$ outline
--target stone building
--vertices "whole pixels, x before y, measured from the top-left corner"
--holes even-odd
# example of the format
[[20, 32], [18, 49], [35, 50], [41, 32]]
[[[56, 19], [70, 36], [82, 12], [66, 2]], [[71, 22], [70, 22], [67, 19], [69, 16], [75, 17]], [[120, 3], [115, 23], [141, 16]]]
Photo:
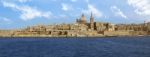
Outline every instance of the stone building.
[[94, 18], [92, 13], [91, 12], [90, 23], [90, 29], [93, 30], [94, 30]]
[[113, 31], [114, 29], [114, 25], [110, 24], [110, 23], [94, 22], [94, 17], [92, 13], [91, 12], [90, 20], [89, 24], [86, 20], [86, 16], [85, 18], [84, 14], [82, 14], [81, 18], [76, 20], [76, 23], [74, 24], [66, 24], [50, 25], [46, 26], [40, 25], [36, 26], [28, 27], [27, 28], [20, 31], [15, 32], [15, 35], [24, 35], [33, 36], [33, 35], [40, 36], [44, 36], [42, 35], [46, 36], [57, 37], [61, 36], [66, 37], [66, 36], [70, 37], [77, 36], [75, 37], [80, 37], [85, 36], [83, 37], [88, 36], [96, 36], [101, 35], [105, 32], [103, 31]]
[[84, 14], [82, 14], [81, 18], [76, 20], [77, 23], [82, 24], [86, 24], [87, 23], [86, 18]]
[[70, 28], [72, 30], [85, 31], [89, 30], [88, 29], [88, 26], [83, 24], [72, 24]]
[[94, 23], [95, 27], [95, 30], [98, 31], [105, 31], [106, 29], [106, 27], [104, 23], [96, 22]]

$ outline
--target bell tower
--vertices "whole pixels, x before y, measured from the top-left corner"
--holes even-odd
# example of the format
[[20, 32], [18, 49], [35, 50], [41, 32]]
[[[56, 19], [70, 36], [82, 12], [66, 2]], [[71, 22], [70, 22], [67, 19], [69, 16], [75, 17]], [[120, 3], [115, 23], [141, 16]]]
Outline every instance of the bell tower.
[[94, 30], [94, 18], [92, 13], [91, 12], [90, 23], [90, 29]]

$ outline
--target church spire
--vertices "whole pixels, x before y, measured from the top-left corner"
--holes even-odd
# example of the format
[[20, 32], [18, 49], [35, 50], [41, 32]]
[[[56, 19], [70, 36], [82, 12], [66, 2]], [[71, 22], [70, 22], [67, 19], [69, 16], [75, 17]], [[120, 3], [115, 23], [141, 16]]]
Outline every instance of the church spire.
[[91, 11], [91, 18], [93, 18], [93, 13]]
[[91, 11], [90, 23], [94, 23], [94, 19], [93, 14]]
[[82, 17], [84, 17], [84, 14], [82, 14]]
[[90, 27], [93, 31], [94, 27], [94, 20], [93, 13], [91, 11], [90, 23]]

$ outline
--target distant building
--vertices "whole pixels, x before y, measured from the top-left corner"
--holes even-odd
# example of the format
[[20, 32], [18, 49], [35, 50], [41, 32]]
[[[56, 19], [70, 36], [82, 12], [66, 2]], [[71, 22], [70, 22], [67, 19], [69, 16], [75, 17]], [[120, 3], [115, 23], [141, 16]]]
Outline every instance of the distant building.
[[86, 22], [86, 18], [84, 14], [82, 14], [81, 18], [76, 20], [77, 23], [82, 24], [86, 24], [87, 20]]
[[90, 29], [94, 30], [94, 18], [92, 13], [91, 12], [90, 23]]
[[106, 29], [106, 27], [104, 23], [96, 22], [94, 23], [95, 27], [95, 30], [98, 31], [105, 31]]

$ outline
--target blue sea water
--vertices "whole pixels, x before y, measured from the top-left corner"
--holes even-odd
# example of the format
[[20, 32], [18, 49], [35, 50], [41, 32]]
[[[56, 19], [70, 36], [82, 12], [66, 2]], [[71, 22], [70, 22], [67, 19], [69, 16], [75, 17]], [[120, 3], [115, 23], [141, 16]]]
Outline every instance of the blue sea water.
[[107, 37], [105, 38], [0, 38], [0, 57], [150, 57], [150, 37]]

